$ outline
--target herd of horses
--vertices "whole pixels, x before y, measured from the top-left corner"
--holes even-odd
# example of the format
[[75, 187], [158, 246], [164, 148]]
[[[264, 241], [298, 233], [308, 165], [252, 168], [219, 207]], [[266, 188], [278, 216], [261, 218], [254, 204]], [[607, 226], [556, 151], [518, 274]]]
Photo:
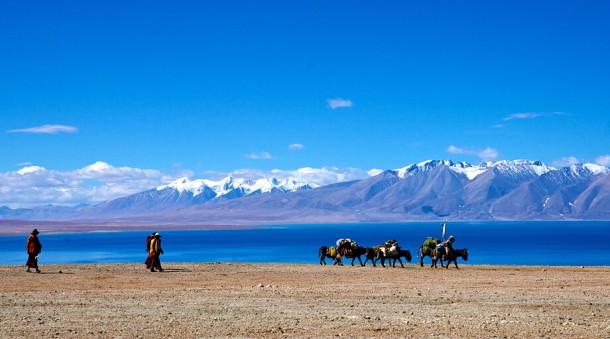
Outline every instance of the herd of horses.
[[[378, 260], [381, 264], [385, 268], [385, 260], [392, 261], [391, 265], [393, 268], [398, 260], [404, 269], [402, 258], [406, 259], [410, 263], [412, 259], [410, 251], [401, 249], [393, 253], [385, 251], [381, 251], [379, 247], [337, 248], [335, 247], [321, 246], [318, 253], [321, 265], [326, 265], [325, 259], [329, 258], [334, 260], [333, 265], [339, 265], [343, 266], [343, 258], [352, 259], [351, 264], [354, 267], [354, 262], [357, 258], [361, 266], [365, 266], [370, 259], [374, 268]], [[433, 249], [424, 246], [420, 246], [418, 250], [418, 256], [420, 260], [420, 267], [424, 266], [424, 257], [431, 257], [431, 267], [437, 268], [437, 262], [440, 261], [441, 267], [448, 268], [452, 261], [458, 270], [457, 258], [461, 258], [466, 262], [468, 259], [468, 251], [466, 248], [462, 249], [454, 249], [450, 251], [448, 255], [435, 248]], [[363, 255], [366, 257], [364, 262], [360, 259]], [[446, 260], [446, 265], [442, 262]]]

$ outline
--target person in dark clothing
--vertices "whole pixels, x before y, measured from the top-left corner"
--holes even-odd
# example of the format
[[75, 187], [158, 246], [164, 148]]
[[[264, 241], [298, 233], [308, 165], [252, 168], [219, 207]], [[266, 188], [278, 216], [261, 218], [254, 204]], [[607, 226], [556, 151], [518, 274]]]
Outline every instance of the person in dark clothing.
[[149, 266], [151, 272], [155, 272], [155, 269], [158, 269], [161, 273], [163, 270], [160, 264], [160, 255], [165, 253], [164, 252], [161, 246], [161, 235], [156, 232], [154, 237], [151, 241], [149, 250], [150, 268]]
[[28, 254], [28, 259], [25, 265], [28, 267], [26, 272], [31, 272], [30, 269], [35, 268], [37, 273], [41, 273], [38, 267], [38, 259], [40, 252], [41, 254], [42, 245], [40, 241], [37, 236], [39, 233], [37, 229], [34, 229], [31, 233], [27, 240], [26, 245], [26, 250]]
[[147, 270], [151, 268], [152, 258], [150, 254], [150, 245], [155, 236], [156, 232], [152, 232], [152, 234], [146, 237], [146, 246], [147, 258], [145, 262]]

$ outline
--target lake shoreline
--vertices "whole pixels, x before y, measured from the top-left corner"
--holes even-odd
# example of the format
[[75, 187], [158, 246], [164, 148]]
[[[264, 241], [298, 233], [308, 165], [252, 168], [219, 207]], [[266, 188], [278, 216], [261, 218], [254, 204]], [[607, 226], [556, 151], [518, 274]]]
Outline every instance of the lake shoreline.
[[266, 226], [252, 225], [201, 224], [194, 223], [188, 224], [169, 224], [149, 222], [135, 222], [131, 223], [117, 222], [91, 222], [87, 223], [73, 222], [47, 221], [28, 221], [0, 220], [0, 236], [9, 236], [28, 235], [35, 227], [42, 235], [47, 234], [65, 234], [106, 232], [155, 231], [180, 231], [203, 230], [244, 230], [261, 228]]
[[[298, 224], [253, 223], [229, 224], [212, 224], [196, 222], [179, 222], [175, 223], [139, 221], [127, 222], [89, 222], [67, 221], [41, 221], [19, 220], [0, 220], [0, 236], [28, 235], [35, 227], [43, 234], [62, 234], [108, 232], [151, 231], [181, 231], [204, 230], [241, 230], [256, 229], [286, 225], [300, 225]], [[458, 223], [482, 223], [495, 224], [518, 223], [537, 223], [541, 224], [548, 223], [589, 223], [610, 222], [610, 220], [495, 220], [491, 221], [469, 220], [454, 220], [449, 224]], [[361, 222], [355, 223], [345, 222], [311, 223], [302, 224], [303, 226], [312, 225], [358, 225], [393, 224], [397, 225], [404, 224], [429, 224], [442, 223], [442, 220], [414, 220], [410, 221], [382, 222]]]
[[169, 263], [163, 263], [165, 271], [152, 273], [146, 270], [143, 264], [91, 264], [41, 265], [42, 274], [26, 273], [23, 265], [0, 265], [0, 316], [3, 320], [3, 336], [15, 338], [40, 337], [136, 337], [162, 334], [167, 337], [381, 337], [494, 337], [575, 337], [604, 338], [610, 336], [610, 289], [606, 286], [610, 278], [610, 267], [583, 267], [460, 265], [460, 269], [435, 269], [410, 265], [405, 268], [359, 267], [310, 264], [211, 263]]

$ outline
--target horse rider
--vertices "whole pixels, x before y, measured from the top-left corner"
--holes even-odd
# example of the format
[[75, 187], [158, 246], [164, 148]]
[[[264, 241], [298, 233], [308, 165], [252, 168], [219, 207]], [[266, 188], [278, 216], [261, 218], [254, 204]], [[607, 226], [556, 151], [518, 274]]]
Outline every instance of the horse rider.
[[451, 234], [448, 239], [440, 244], [438, 246], [439, 252], [449, 258], [452, 254], [453, 249], [452, 245], [455, 240], [455, 237]]

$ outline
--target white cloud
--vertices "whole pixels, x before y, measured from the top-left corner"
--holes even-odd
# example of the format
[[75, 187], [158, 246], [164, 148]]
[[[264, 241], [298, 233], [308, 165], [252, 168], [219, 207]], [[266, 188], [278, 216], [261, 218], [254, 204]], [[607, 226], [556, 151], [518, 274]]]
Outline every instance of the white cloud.
[[571, 156], [569, 157], [563, 157], [563, 158], [551, 161], [551, 165], [557, 167], [565, 167], [573, 165], [582, 163], [582, 161], [581, 161], [575, 157]]
[[448, 147], [447, 152], [454, 154], [462, 154], [473, 155], [479, 157], [483, 161], [492, 161], [499, 157], [499, 152], [495, 149], [490, 148], [488, 147], [482, 150], [477, 150], [465, 149], [459, 148], [453, 145]]
[[292, 144], [287, 147], [290, 149], [295, 150], [299, 150], [304, 149], [304, 145], [296, 143], [294, 144]]
[[523, 113], [518, 113], [512, 114], [502, 119], [505, 121], [507, 121], [519, 119], [533, 119], [541, 117], [558, 116], [567, 116], [571, 115], [570, 113], [562, 112], [541, 113], [539, 112], [527, 112]]
[[277, 169], [270, 171], [264, 171], [253, 169], [244, 169], [238, 170], [228, 173], [215, 173], [215, 179], [220, 179], [224, 177], [229, 176], [255, 180], [263, 178], [276, 178], [281, 179], [289, 177], [299, 178], [315, 185], [320, 186], [342, 182], [362, 179], [377, 174], [374, 169], [369, 172], [354, 168], [323, 167], [319, 168], [305, 167], [295, 170], [281, 170]]
[[329, 99], [328, 102], [328, 106], [332, 109], [343, 108], [348, 107], [352, 107], [353, 105], [352, 101], [348, 99], [336, 98], [334, 99]]
[[60, 125], [43, 125], [43, 126], [20, 129], [9, 130], [8, 132], [13, 133], [25, 133], [46, 134], [69, 133], [74, 133], [78, 131], [78, 128], [72, 126]]
[[609, 167], [610, 165], [610, 155], [603, 155], [601, 156], [600, 156], [595, 159], [595, 163], [601, 166], [604, 166]]
[[379, 174], [385, 171], [381, 170], [382, 169], [372, 169], [366, 172], [370, 177], [371, 175], [371, 177]]
[[488, 147], [483, 150], [477, 152], [477, 156], [481, 158], [484, 161], [491, 161], [497, 159], [500, 153], [496, 150]]
[[44, 171], [45, 169], [45, 168], [37, 166], [27, 166], [17, 171], [17, 173], [22, 175], [39, 171]]
[[98, 162], [83, 168], [65, 172], [51, 170], [38, 166], [28, 166], [12, 172], [0, 173], [0, 206], [19, 207], [29, 207], [48, 204], [67, 205], [74, 205], [82, 203], [94, 204], [143, 191], [168, 183], [180, 177], [191, 177], [193, 172], [186, 170], [167, 172], [156, 170], [142, 169], [126, 167], [115, 167], [103, 162]]
[[253, 159], [272, 159], [274, 158], [270, 153], [266, 152], [262, 152], [258, 154], [253, 153], [246, 155], [246, 158]]
[[447, 150], [449, 153], [454, 154], [468, 154], [468, 152], [467, 151], [456, 147], [457, 146], [450, 145]]
[[528, 112], [526, 113], [516, 113], [508, 116], [503, 119], [505, 121], [513, 120], [518, 119], [532, 119], [537, 118], [543, 116], [543, 114], [541, 113]]

